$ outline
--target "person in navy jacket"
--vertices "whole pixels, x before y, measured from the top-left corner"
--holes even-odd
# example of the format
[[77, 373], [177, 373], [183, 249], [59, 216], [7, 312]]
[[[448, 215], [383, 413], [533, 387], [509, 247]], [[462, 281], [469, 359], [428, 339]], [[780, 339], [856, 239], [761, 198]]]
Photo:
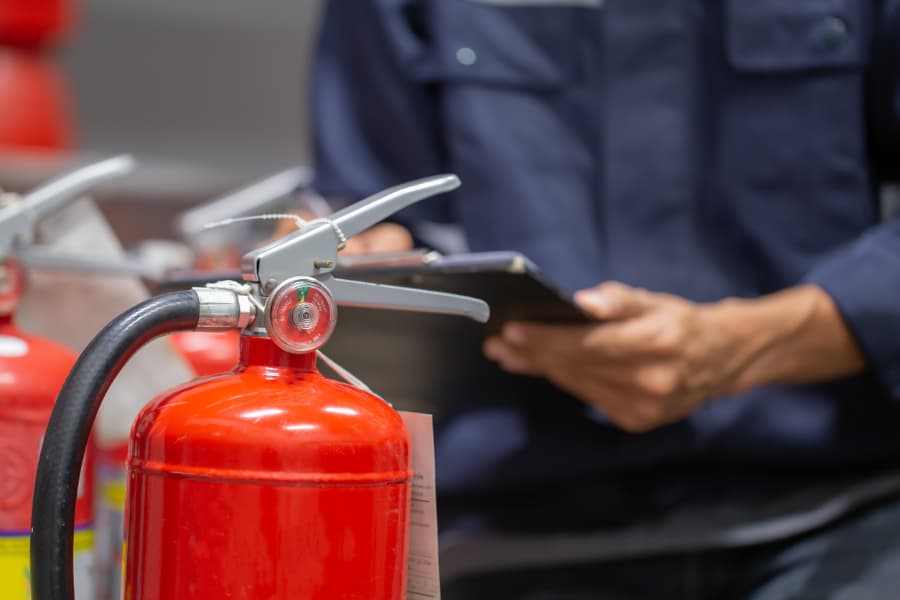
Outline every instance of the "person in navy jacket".
[[358, 198], [404, 181], [443, 172], [458, 173], [464, 185], [454, 194], [414, 206], [399, 219], [421, 241], [457, 226], [469, 250], [520, 250], [599, 320], [590, 326], [512, 323], [483, 348], [519, 385], [460, 397], [436, 425], [444, 598], [516, 598], [889, 598], [900, 587], [900, 218], [888, 215], [882, 190], [900, 174], [900, 1], [882, 0], [332, 0], [327, 1], [312, 81], [316, 190], [327, 196]]

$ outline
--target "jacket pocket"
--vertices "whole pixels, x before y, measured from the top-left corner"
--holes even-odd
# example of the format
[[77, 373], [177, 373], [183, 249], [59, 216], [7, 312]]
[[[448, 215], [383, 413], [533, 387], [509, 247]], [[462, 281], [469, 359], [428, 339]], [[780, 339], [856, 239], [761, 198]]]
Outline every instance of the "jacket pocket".
[[856, 0], [725, 0], [725, 29], [726, 51], [731, 66], [739, 71], [762, 73], [859, 68], [865, 61], [865, 40], [868, 36], [866, 19], [863, 14], [867, 3]]
[[428, 27], [432, 40], [433, 55], [426, 78], [451, 83], [508, 86], [541, 90], [559, 88], [579, 78], [578, 44], [579, 34], [577, 15], [583, 11], [592, 10], [590, 2], [503, 2], [480, 0], [432, 0], [428, 5]]

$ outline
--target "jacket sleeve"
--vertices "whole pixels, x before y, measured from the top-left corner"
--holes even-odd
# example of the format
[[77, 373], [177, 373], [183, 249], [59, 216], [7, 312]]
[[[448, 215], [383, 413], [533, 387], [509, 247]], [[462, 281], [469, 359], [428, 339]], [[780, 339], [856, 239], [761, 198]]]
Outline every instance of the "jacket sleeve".
[[[864, 352], [871, 367], [893, 397], [900, 400], [900, 214], [896, 214], [847, 246], [837, 251], [814, 268], [807, 276], [807, 281], [819, 285], [832, 297]], [[872, 167], [878, 182], [900, 181], [900, 64], [900, 1], [885, 0], [877, 27], [873, 32], [872, 62], [869, 74], [867, 114]]]
[[[315, 159], [315, 187], [322, 195], [354, 200], [408, 180], [445, 172], [437, 103], [427, 75], [428, 43], [421, 24], [421, 5], [414, 0], [330, 0], [326, 3], [318, 46], [313, 65], [311, 87], [311, 118]], [[444, 195], [421, 202], [398, 215], [398, 220], [410, 226], [417, 221], [451, 222], [450, 196]]]

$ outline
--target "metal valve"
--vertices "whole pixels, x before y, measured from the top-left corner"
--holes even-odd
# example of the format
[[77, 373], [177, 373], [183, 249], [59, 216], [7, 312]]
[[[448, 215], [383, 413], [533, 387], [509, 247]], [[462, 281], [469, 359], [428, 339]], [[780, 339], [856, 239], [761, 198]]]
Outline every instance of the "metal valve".
[[[396, 212], [420, 200], [459, 187], [459, 179], [453, 175], [441, 175], [418, 180], [391, 188], [356, 203], [326, 218], [306, 222], [298, 231], [244, 256], [242, 277], [246, 283], [220, 282], [195, 290], [201, 298], [201, 315], [205, 304], [213, 303], [208, 287], [226, 288], [248, 302], [219, 302], [205, 310], [218, 317], [199, 324], [200, 328], [243, 327], [261, 320], [268, 334], [281, 349], [293, 353], [317, 351], [327, 342], [336, 325], [338, 305], [465, 316], [480, 322], [487, 322], [490, 313], [489, 306], [483, 300], [454, 294], [342, 279], [333, 275], [338, 253], [350, 236], [360, 233]], [[216, 312], [223, 306], [227, 315]]]
[[[316, 289], [323, 289], [334, 304], [370, 308], [436, 313], [465, 316], [484, 323], [489, 319], [489, 306], [481, 300], [453, 294], [341, 279], [333, 276], [338, 253], [348, 238], [369, 228], [407, 206], [434, 195], [455, 189], [461, 183], [455, 175], [439, 175], [418, 180], [391, 188], [349, 206], [327, 218], [308, 222], [296, 232], [244, 256], [242, 277], [246, 281], [256, 284], [270, 304], [282, 294], [286, 283], [301, 276], [317, 283]], [[276, 310], [267, 308], [267, 314]], [[329, 314], [333, 316], [337, 312], [333, 310]]]

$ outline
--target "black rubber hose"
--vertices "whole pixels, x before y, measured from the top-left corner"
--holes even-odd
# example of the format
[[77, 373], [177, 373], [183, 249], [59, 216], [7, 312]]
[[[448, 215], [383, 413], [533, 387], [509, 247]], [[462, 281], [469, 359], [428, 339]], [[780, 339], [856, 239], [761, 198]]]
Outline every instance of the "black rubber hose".
[[178, 331], [193, 330], [199, 319], [199, 299], [193, 291], [181, 291], [154, 297], [120, 315], [98, 334], [81, 354], [65, 382], [51, 415], [42, 447], [37, 471], [32, 512], [31, 543], [31, 583], [33, 600], [74, 600], [73, 556], [74, 517], [79, 474], [92, 427], [102, 399], [113, 380], [130, 357], [141, 347], [157, 336]]

